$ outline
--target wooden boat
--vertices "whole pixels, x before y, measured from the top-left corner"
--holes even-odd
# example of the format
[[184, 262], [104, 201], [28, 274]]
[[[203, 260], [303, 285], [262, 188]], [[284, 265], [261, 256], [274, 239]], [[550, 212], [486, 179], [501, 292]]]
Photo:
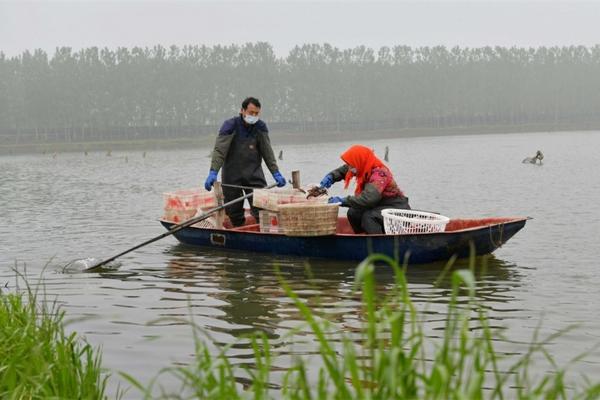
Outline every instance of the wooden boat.
[[[227, 222], [224, 229], [205, 228], [190, 226], [173, 234], [180, 242], [191, 245], [265, 253], [299, 256], [313, 258], [327, 258], [343, 260], [362, 260], [370, 253], [381, 253], [402, 261], [407, 257], [410, 264], [417, 264], [448, 260], [451, 256], [466, 257], [470, 255], [472, 243], [477, 255], [489, 254], [497, 249], [524, 227], [528, 217], [507, 217], [472, 219], [451, 219], [444, 232], [401, 235], [378, 235], [354, 234], [346, 217], [339, 217], [335, 235], [310, 237], [293, 237], [278, 233], [260, 232], [258, 224], [250, 217], [244, 226], [235, 228], [227, 227]], [[161, 219], [163, 227], [170, 229], [175, 223]]]

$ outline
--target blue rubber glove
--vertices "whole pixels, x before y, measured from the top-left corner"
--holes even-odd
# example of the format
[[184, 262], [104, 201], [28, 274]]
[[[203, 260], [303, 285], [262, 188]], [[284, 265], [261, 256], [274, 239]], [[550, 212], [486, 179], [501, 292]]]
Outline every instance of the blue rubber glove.
[[324, 188], [330, 188], [333, 184], [334, 182], [333, 177], [331, 174], [327, 174], [320, 183], [320, 186]]
[[338, 204], [338, 202], [341, 206], [344, 202], [345, 198], [337, 196], [333, 196], [328, 199], [328, 203], [331, 204]]
[[210, 191], [217, 179], [217, 171], [215, 171], [211, 169], [208, 176], [205, 181], [204, 186], [207, 191]]
[[276, 182], [278, 187], [282, 187], [286, 185], [286, 181], [285, 179], [279, 171], [277, 171], [272, 174], [272, 175]]

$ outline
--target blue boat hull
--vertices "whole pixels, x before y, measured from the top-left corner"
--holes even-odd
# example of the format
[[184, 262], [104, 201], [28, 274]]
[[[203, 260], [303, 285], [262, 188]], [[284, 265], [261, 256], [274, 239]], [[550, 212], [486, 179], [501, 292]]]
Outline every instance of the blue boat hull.
[[[364, 235], [342, 234], [314, 237], [292, 237], [281, 234], [263, 233], [254, 231], [225, 229], [212, 229], [188, 227], [173, 234], [180, 242], [190, 245], [284, 255], [289, 255], [313, 258], [326, 258], [344, 260], [363, 260], [368, 254], [381, 253], [402, 261], [407, 257], [410, 264], [417, 264], [448, 260], [451, 256], [466, 257], [470, 255], [472, 245], [477, 255], [490, 254], [524, 227], [527, 217], [473, 220], [457, 220], [461, 221], [470, 221], [465, 228], [438, 233], [403, 235]], [[160, 220], [164, 227], [170, 229], [176, 223]], [[477, 225], [477, 221], [481, 221], [481, 225]]]

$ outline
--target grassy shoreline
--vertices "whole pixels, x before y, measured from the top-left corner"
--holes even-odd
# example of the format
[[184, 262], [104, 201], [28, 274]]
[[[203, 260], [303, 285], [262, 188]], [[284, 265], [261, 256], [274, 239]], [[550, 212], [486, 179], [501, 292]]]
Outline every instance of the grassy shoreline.
[[[271, 133], [271, 140], [275, 149], [282, 146], [306, 143], [318, 143], [348, 141], [354, 140], [364, 142], [375, 139], [386, 139], [433, 136], [445, 136], [483, 134], [509, 134], [514, 133], [537, 132], [590, 131], [600, 130], [600, 126], [579, 126], [572, 124], [548, 125], [540, 124], [518, 125], [476, 126], [443, 128], [416, 128], [386, 129], [366, 131], [324, 132], [298, 132], [280, 131]], [[0, 145], [0, 155], [33, 154], [43, 154], [65, 152], [97, 152], [120, 151], [145, 151], [210, 147], [214, 144], [216, 134], [193, 137], [188, 137], [106, 141], [34, 143], [12, 144]]]
[[[545, 347], [568, 331], [560, 331], [542, 339], [536, 331], [524, 354], [506, 354], [497, 350], [495, 342], [502, 336], [492, 325], [485, 306], [476, 297], [478, 283], [475, 277], [475, 257], [471, 257], [469, 269], [451, 270], [452, 260], [438, 281], [449, 273], [451, 290], [444, 330], [433, 338], [425, 333], [426, 310], [418, 310], [412, 300], [404, 271], [399, 263], [384, 255], [372, 255], [358, 265], [355, 276], [354, 290], [362, 308], [350, 324], [355, 327], [344, 332], [328, 320], [328, 312], [298, 296], [284, 280], [280, 281], [282, 290], [305, 322], [291, 331], [283, 340], [292, 342], [311, 333], [316, 347], [315, 353], [293, 356], [291, 365], [283, 373], [276, 360], [282, 350], [272, 346], [264, 333], [253, 333], [243, 339], [251, 344], [255, 356], [242, 365], [229, 362], [228, 352], [235, 344], [221, 345], [194, 321], [181, 318], [161, 318], [155, 323], [176, 322], [190, 324], [195, 340], [195, 356], [189, 364], [165, 368], [147, 385], [126, 374], [120, 374], [147, 399], [153, 398], [159, 387], [159, 376], [168, 375], [181, 385], [171, 393], [163, 393], [163, 398], [242, 399], [353, 399], [542, 399], [600, 399], [600, 380], [596, 377], [579, 384], [573, 383], [567, 367], [558, 365]], [[395, 284], [384, 293], [377, 289], [375, 268], [388, 268], [395, 278]], [[206, 344], [211, 341], [218, 350], [215, 356]], [[581, 361], [581, 357], [575, 356], [572, 362]]]
[[[355, 276], [354, 293], [361, 306], [359, 312], [348, 321], [355, 328], [345, 331], [329, 321], [327, 312], [314, 302], [306, 302], [280, 277], [282, 292], [304, 321], [282, 339], [291, 343], [305, 340], [307, 333], [313, 336], [316, 352], [295, 355], [284, 372], [276, 361], [282, 349], [272, 345], [264, 333], [258, 331], [238, 340], [250, 343], [254, 356], [241, 365], [229, 362], [229, 352], [238, 343], [222, 344], [212, 338], [202, 325], [184, 317], [164, 317], [148, 323], [176, 322], [189, 324], [195, 342], [194, 355], [188, 363], [167, 366], [148, 382], [141, 382], [125, 371], [119, 375], [130, 384], [136, 398], [267, 399], [460, 399], [600, 399], [600, 381], [598, 377], [575, 384], [568, 372], [573, 363], [582, 361], [583, 356], [576, 356], [565, 366], [558, 365], [545, 347], [568, 331], [558, 331], [543, 339], [535, 332], [527, 350], [521, 354], [500, 353], [495, 344], [503, 335], [493, 328], [485, 306], [477, 297], [476, 261], [481, 260], [480, 270], [486, 270], [485, 257], [470, 257], [468, 269], [453, 269], [453, 260], [449, 261], [438, 282], [450, 277], [451, 287], [444, 329], [433, 338], [425, 333], [426, 310], [421, 310], [413, 303], [405, 272], [399, 263], [384, 255], [371, 255], [357, 266]], [[28, 288], [26, 292], [7, 293], [0, 290], [0, 398], [22, 399], [67, 398], [105, 398], [108, 376], [102, 372], [100, 353], [74, 333], [67, 335], [63, 327], [64, 312], [57, 307], [49, 307]], [[376, 282], [375, 268], [386, 268], [395, 278], [393, 286], [382, 293]], [[170, 378], [178, 386], [172, 394], [162, 387], [159, 378]], [[539, 359], [547, 361], [540, 366]]]
[[108, 377], [101, 367], [101, 357], [99, 349], [94, 348], [75, 333], [67, 334], [64, 328], [65, 312], [55, 303], [48, 303], [29, 289], [24, 293], [2, 293], [0, 288], [0, 399], [105, 399]]

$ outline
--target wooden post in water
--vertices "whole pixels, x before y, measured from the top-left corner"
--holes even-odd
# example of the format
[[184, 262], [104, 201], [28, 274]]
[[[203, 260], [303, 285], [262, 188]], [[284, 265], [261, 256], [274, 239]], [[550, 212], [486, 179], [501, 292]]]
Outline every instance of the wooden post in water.
[[292, 184], [294, 189], [300, 189], [300, 171], [298, 170], [294, 170], [296, 171], [292, 171]]
[[[219, 207], [224, 204], [224, 197], [221, 182], [215, 182], [213, 188], [215, 192], [217, 204], [216, 206]], [[225, 215], [225, 211], [226, 210], [222, 209], [217, 212], [215, 217], [216, 221], [216, 229], [222, 229]]]

